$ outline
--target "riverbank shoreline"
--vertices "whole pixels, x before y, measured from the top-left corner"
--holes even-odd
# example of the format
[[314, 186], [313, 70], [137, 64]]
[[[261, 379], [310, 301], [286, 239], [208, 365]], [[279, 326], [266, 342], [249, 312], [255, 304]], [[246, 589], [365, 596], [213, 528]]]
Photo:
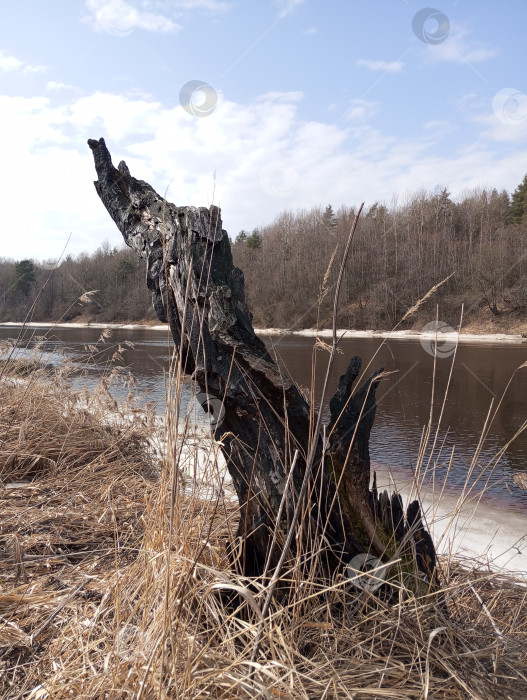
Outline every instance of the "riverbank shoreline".
[[[378, 338], [382, 340], [423, 340], [438, 339], [438, 344], [446, 341], [453, 342], [492, 342], [527, 343], [527, 338], [520, 335], [498, 333], [492, 334], [483, 334], [448, 332], [440, 330], [436, 332], [419, 332], [412, 330], [382, 331], [365, 330], [337, 329], [338, 338], [343, 337], [347, 339], [358, 338]], [[254, 329], [258, 335], [297, 335], [303, 337], [312, 337], [331, 338], [333, 334], [332, 329], [308, 329], [293, 331], [285, 329], [271, 328], [267, 329]]]
[[[346, 339], [361, 338], [377, 338], [383, 340], [428, 340], [438, 338], [438, 343], [449, 342], [502, 343], [527, 344], [527, 338], [519, 334], [494, 333], [490, 334], [449, 331], [418, 332], [414, 330], [401, 330], [389, 331], [337, 329], [337, 335]], [[169, 331], [168, 325], [153, 323], [61, 323], [39, 322], [1, 322], [0, 328], [65, 328], [78, 329], [82, 328], [136, 330]], [[333, 334], [332, 329], [307, 329], [295, 330], [279, 328], [255, 328], [256, 334], [273, 336], [280, 335], [296, 335], [302, 337], [312, 337], [331, 338]]]
[[88, 328], [103, 329], [107, 328], [114, 329], [134, 330], [143, 329], [147, 330], [168, 331], [169, 327], [168, 324], [152, 324], [148, 322], [140, 323], [89, 323], [63, 322], [59, 323], [45, 322], [29, 322], [25, 323], [19, 322], [0, 322], [0, 328], [20, 328], [24, 327], [31, 328], [70, 328], [75, 329]]

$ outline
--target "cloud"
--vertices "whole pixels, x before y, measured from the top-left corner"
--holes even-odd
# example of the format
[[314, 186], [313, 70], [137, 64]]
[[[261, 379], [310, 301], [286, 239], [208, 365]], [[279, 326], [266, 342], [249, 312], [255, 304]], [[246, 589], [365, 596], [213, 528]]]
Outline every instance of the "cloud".
[[300, 93], [269, 93], [244, 105], [221, 98], [213, 115], [203, 118], [192, 117], [179, 106], [167, 107], [149, 98], [130, 97], [100, 92], [67, 100], [59, 90], [52, 103], [47, 97], [24, 98], [0, 96], [0, 106], [5, 132], [18, 134], [3, 144], [3, 167], [0, 171], [0, 190], [8, 205], [3, 212], [3, 229], [18, 232], [4, 241], [3, 256], [44, 258], [57, 257], [71, 232], [72, 238], [67, 252], [73, 254], [94, 249], [106, 239], [118, 246], [122, 238], [98, 198], [92, 184], [96, 174], [86, 139], [104, 136], [116, 163], [125, 158], [134, 176], [147, 181], [177, 204], [208, 205], [213, 201], [222, 207], [225, 228], [234, 236], [241, 228], [250, 229], [268, 222], [285, 209], [309, 208], [330, 201], [333, 206], [388, 200], [395, 194], [414, 191], [419, 187], [432, 189], [439, 183], [445, 183], [454, 196], [482, 184], [513, 190], [523, 177], [527, 155], [524, 141], [498, 155], [492, 144], [475, 130], [473, 144], [461, 150], [434, 156], [430, 128], [406, 141], [372, 128], [368, 120], [380, 107], [363, 99], [352, 102], [348, 119], [334, 125], [300, 118]]
[[318, 33], [318, 31], [317, 27], [313, 26], [306, 29], [302, 32], [302, 35], [309, 36], [310, 36], [314, 35]]
[[345, 115], [345, 119], [352, 121], [363, 121], [371, 118], [377, 114], [380, 110], [380, 105], [377, 103], [358, 98], [351, 100], [350, 105]]
[[281, 8], [279, 15], [280, 18], [284, 18], [290, 14], [298, 7], [307, 0], [275, 0], [276, 4]]
[[423, 125], [423, 129], [431, 135], [437, 139], [441, 139], [451, 134], [457, 130], [457, 126], [453, 124], [446, 120], [430, 120]]
[[527, 94], [514, 88], [508, 87], [498, 91], [493, 97], [489, 98], [485, 111], [481, 110], [481, 104], [477, 103], [481, 111], [473, 113], [472, 120], [483, 127], [483, 135], [487, 140], [498, 143], [506, 143], [515, 144], [521, 148], [527, 141]]
[[74, 90], [77, 89], [72, 86], [59, 82], [53, 81], [48, 81], [46, 84], [46, 90], [51, 91], [72, 90]]
[[360, 59], [355, 63], [359, 66], [363, 66], [373, 71], [381, 71], [387, 73], [398, 73], [402, 71], [404, 67], [404, 63], [400, 61], [389, 62], [381, 60], [374, 60]]
[[431, 45], [427, 47], [428, 56], [434, 60], [448, 62], [453, 62], [461, 64], [470, 64], [482, 62], [497, 55], [499, 50], [485, 47], [481, 45], [477, 45], [471, 42], [470, 37], [471, 33], [468, 29], [460, 27], [457, 31], [453, 31], [443, 42], [436, 45]]
[[11, 55], [6, 54], [5, 52], [0, 50], [0, 72], [20, 71], [24, 74], [39, 73], [47, 69], [43, 66], [33, 65], [23, 61]]
[[136, 29], [141, 29], [152, 32], [161, 33], [170, 33], [178, 30], [182, 27], [163, 14], [139, 10], [130, 3], [123, 0], [86, 0], [86, 7], [90, 13], [88, 17], [94, 27], [99, 31], [104, 31], [112, 35], [121, 37], [129, 35]]
[[450, 123], [445, 120], [433, 120], [427, 121], [424, 125], [423, 129], [434, 130], [438, 129], [442, 130], [450, 128]]

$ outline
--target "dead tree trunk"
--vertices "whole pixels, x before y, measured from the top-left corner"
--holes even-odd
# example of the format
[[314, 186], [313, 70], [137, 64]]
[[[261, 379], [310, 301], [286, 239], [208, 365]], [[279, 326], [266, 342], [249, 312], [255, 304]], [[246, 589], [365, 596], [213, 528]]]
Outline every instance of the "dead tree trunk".
[[[404, 514], [401, 500], [370, 489], [369, 437], [376, 410], [375, 393], [380, 373], [373, 374], [352, 396], [352, 386], [360, 371], [361, 358], [353, 358], [330, 404], [329, 444], [324, 446], [318, 437], [313, 443], [309, 406], [295, 384], [281, 372], [252, 328], [252, 317], [245, 302], [243, 272], [233, 265], [230, 244], [217, 207], [179, 207], [164, 200], [148, 183], [133, 178], [123, 160], [116, 169], [103, 139], [89, 141], [98, 177], [94, 187], [126, 241], [147, 263], [147, 284], [159, 319], [170, 324], [171, 333], [180, 352], [184, 372], [191, 374], [201, 391], [222, 401], [225, 412], [216, 430], [241, 505], [236, 564], [245, 575], [259, 575], [274, 568], [290, 526], [296, 527], [290, 554], [303, 552], [307, 566], [312, 566], [309, 547], [317, 547], [317, 568], [329, 577], [360, 553], [369, 552], [386, 561], [403, 540], [417, 552], [419, 566], [431, 583], [436, 583], [434, 547], [421, 522], [418, 504], [414, 502]], [[309, 452], [312, 457], [303, 487]], [[301, 518], [294, 518], [296, 509], [301, 507]], [[270, 547], [276, 527], [276, 546]]]

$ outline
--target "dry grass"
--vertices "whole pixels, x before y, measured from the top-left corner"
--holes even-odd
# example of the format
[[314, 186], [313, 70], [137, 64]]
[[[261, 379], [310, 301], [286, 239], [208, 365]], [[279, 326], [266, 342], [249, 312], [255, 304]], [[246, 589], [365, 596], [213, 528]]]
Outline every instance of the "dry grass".
[[[38, 370], [21, 380], [7, 368], [0, 381], [0, 515], [0, 697], [5, 698], [372, 698], [527, 698], [527, 588], [514, 578], [473, 569], [467, 562], [443, 561], [446, 611], [431, 596], [406, 588], [403, 579], [393, 581], [396, 602], [350, 587], [344, 578], [324, 583], [302, 579], [294, 568], [283, 571], [289, 594], [274, 600], [265, 621], [257, 660], [251, 662], [268, 583], [245, 580], [231, 571], [225, 549], [237, 523], [236, 503], [221, 496], [221, 489], [201, 488], [198, 480], [186, 484], [179, 469], [187, 436], [170, 429], [175, 417], [170, 415], [161, 468], [147, 438], [154, 428], [150, 418], [125, 408], [117, 411], [103, 389], [91, 400], [72, 392], [63, 376]], [[218, 446], [211, 444], [211, 465]]]

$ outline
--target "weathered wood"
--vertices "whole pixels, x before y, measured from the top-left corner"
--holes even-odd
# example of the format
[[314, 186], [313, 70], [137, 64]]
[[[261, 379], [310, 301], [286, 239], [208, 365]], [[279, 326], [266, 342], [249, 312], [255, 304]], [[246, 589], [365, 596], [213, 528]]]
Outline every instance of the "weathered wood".
[[[131, 176], [124, 161], [116, 169], [103, 139], [89, 141], [97, 172], [96, 191], [128, 244], [146, 261], [146, 279], [158, 317], [169, 324], [176, 346], [180, 349], [183, 368], [197, 383], [201, 391], [222, 400], [225, 411], [222, 422], [216, 428], [240, 504], [238, 567], [247, 575], [259, 575], [264, 571], [294, 452], [299, 450], [278, 529], [282, 534], [268, 561], [268, 571], [278, 562], [281, 547], [300, 495], [310, 446], [310, 409], [294, 382], [282, 373], [252, 328], [252, 317], [245, 302], [243, 273], [233, 265], [229, 240], [218, 207], [178, 207], [157, 194], [150, 185]], [[309, 546], [310, 541], [326, 547], [319, 564], [329, 576], [358, 553], [373, 550], [379, 557], [386, 556], [386, 538], [397, 532], [400, 540], [409, 525], [397, 523], [392, 529], [376, 493], [369, 490], [370, 471], [369, 438], [375, 414], [375, 392], [379, 379], [378, 373], [367, 379], [352, 397], [352, 385], [360, 371], [360, 358], [353, 358], [332, 400], [327, 455], [320, 439], [315, 444], [316, 456], [294, 546]]]

